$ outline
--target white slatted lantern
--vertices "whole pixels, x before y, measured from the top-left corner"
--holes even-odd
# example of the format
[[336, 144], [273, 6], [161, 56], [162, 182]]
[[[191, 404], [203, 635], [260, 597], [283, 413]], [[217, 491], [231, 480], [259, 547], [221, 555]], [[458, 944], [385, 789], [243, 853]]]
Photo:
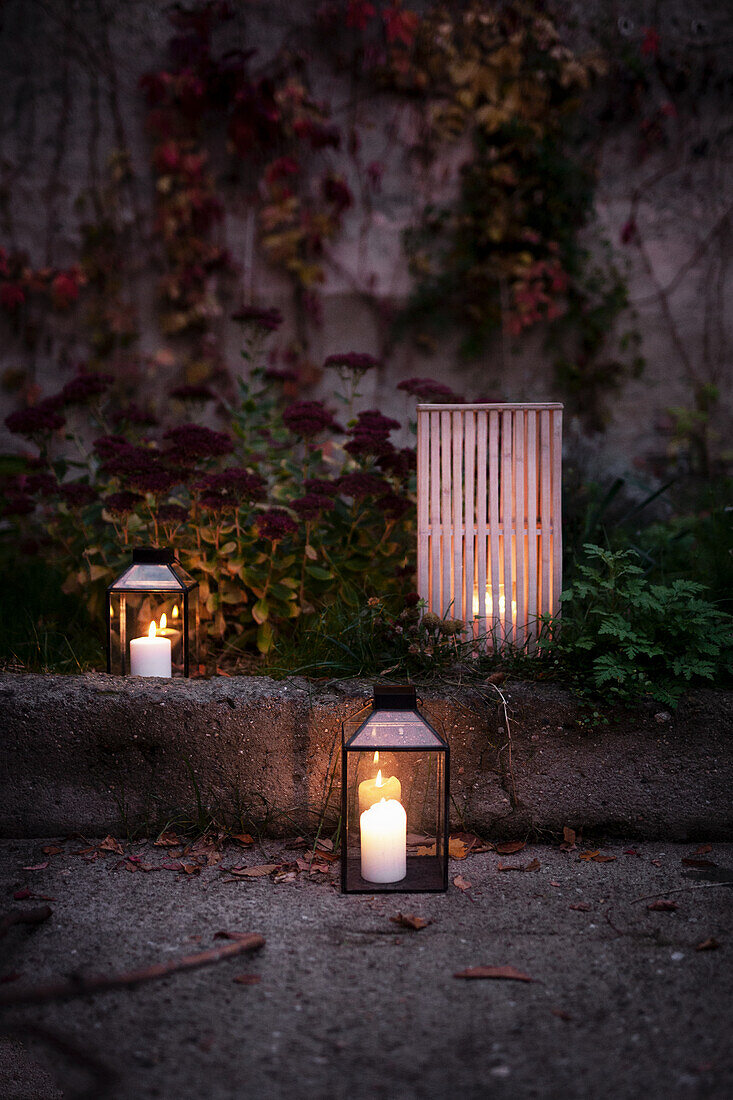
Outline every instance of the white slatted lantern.
[[558, 614], [562, 577], [561, 485], [562, 441], [562, 405], [557, 403], [418, 405], [418, 590], [430, 611], [472, 623], [474, 636], [490, 647], [509, 643], [535, 649], [540, 615]]

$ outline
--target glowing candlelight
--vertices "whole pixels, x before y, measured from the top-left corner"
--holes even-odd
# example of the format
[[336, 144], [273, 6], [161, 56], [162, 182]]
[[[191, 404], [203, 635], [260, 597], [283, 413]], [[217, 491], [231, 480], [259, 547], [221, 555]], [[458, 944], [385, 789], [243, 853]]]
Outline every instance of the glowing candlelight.
[[369, 882], [380, 883], [400, 882], [406, 875], [406, 813], [399, 800], [382, 798], [360, 815], [361, 843], [361, 877]]
[[[381, 800], [395, 799], [399, 801], [401, 797], [401, 785], [399, 780], [394, 776], [383, 778], [381, 769], [379, 769], [376, 778], [363, 781], [359, 784], [358, 792], [359, 810], [360, 814]], [[379, 763], [379, 753], [377, 750], [374, 754], [374, 764]]]
[[[155, 619], [150, 624], [147, 637], [132, 639], [130, 643], [130, 675], [147, 676], [172, 677], [171, 642], [169, 638], [158, 637]], [[161, 626], [164, 627], [165, 615], [161, 615]]]

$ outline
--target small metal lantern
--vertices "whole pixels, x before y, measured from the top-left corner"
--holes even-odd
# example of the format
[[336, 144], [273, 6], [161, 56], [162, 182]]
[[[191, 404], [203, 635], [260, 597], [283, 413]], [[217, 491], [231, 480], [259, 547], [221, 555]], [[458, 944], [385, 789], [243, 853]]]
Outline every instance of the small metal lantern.
[[198, 584], [178, 563], [171, 549], [137, 548], [133, 550], [132, 563], [107, 590], [108, 645], [107, 650], [107, 671], [118, 675], [189, 676], [191, 664], [197, 665], [199, 623]]
[[341, 883], [343, 893], [411, 892], [441, 892], [448, 887], [448, 826], [449, 748], [446, 740], [417, 709], [416, 691], [412, 685], [382, 685], [374, 688], [374, 702], [345, 721], [342, 727], [342, 814]]

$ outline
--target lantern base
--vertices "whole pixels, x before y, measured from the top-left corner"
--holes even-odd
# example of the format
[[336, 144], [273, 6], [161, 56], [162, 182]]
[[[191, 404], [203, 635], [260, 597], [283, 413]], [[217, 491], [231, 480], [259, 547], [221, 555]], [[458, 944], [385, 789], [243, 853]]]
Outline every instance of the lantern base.
[[399, 881], [392, 883], [379, 883], [369, 882], [362, 878], [360, 857], [347, 859], [345, 868], [342, 872], [342, 892], [371, 894], [380, 893], [405, 893], [444, 892], [447, 888], [447, 877], [443, 860], [436, 856], [408, 856], [406, 876]]

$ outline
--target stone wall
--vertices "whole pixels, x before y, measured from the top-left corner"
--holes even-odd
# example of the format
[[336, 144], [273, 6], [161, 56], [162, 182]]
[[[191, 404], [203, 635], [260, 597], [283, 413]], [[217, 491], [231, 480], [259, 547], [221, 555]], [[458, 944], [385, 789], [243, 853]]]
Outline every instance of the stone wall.
[[[706, 88], [694, 117], [664, 118], [664, 139], [640, 152], [643, 118], [629, 118], [627, 127], [606, 130], [601, 119], [591, 123], [590, 146], [599, 154], [598, 222], [628, 273], [648, 367], [641, 379], [628, 383], [612, 404], [612, 419], [605, 438], [583, 439], [578, 425], [568, 423], [565, 442], [578, 445], [592, 477], [628, 472], [640, 458], [668, 446], [663, 424], [668, 406], [691, 406], [695, 390], [710, 382], [724, 395], [714, 426], [724, 435], [733, 392], [726, 301], [730, 304], [730, 239], [731, 179], [723, 173], [731, 137], [721, 126], [725, 89]], [[151, 206], [152, 186], [139, 75], [162, 64], [169, 35], [165, 0], [79, 1], [6, 0], [0, 13], [0, 75], [4, 92], [0, 106], [0, 244], [26, 248], [35, 265], [73, 263], [79, 252], [79, 194], [103, 178], [109, 150], [124, 144], [130, 148], [136, 177], [126, 217]], [[378, 315], [360, 292], [367, 285], [375, 291], [377, 306], [399, 303], [410, 288], [399, 237], [443, 175], [449, 184], [457, 162], [434, 166], [429, 173], [418, 173], [384, 129], [388, 114], [383, 107], [372, 130], [366, 125], [365, 161], [373, 155], [386, 162], [382, 189], [368, 214], [359, 206], [347, 215], [344, 235], [328, 257], [323, 328], [310, 332], [310, 357], [316, 365], [333, 350], [375, 351], [382, 337]], [[661, 7], [650, 0], [578, 3], [562, 5], [573, 41], [601, 35], [612, 52], [638, 46], [646, 25], [658, 27], [661, 51], [686, 60], [695, 79], [709, 61], [720, 73], [733, 18], [725, 0], [669, 0]], [[471, 399], [498, 393], [508, 400], [563, 399], [552, 382], [539, 340], [529, 340], [517, 354], [497, 343], [485, 361], [461, 366], [449, 341], [430, 359], [405, 343], [396, 349], [384, 370], [365, 381], [363, 402], [406, 420], [413, 404], [393, 391], [396, 381], [413, 374], [437, 376]], [[245, 197], [246, 179], [228, 186], [226, 219], [220, 231], [243, 268], [235, 296], [280, 306], [292, 320], [290, 292], [283, 278], [266, 266], [255, 245], [254, 217]], [[58, 385], [58, 359], [84, 356], [73, 314], [38, 334], [33, 351], [17, 342], [4, 320], [0, 370], [11, 374], [22, 365], [46, 392]], [[164, 391], [175, 374], [179, 348], [159, 334], [154, 307], [154, 271], [142, 261], [129, 288], [140, 319], [143, 384]], [[264, 56], [312, 14], [313, 4], [237, 3], [224, 46], [261, 46]], [[223, 316], [216, 327], [228, 365], [239, 370], [239, 331]], [[675, 91], [663, 85], [664, 68], [653, 68], [654, 98], [663, 114]], [[316, 78], [334, 102], [346, 101], [347, 88], [316, 68]], [[619, 244], [621, 230], [633, 214], [644, 244]], [[0, 426], [0, 450], [15, 449], [19, 443]], [[148, 244], [149, 223], [139, 225], [141, 256]], [[0, 396], [3, 413], [16, 401], [6, 392]], [[409, 111], [396, 124], [410, 127]], [[286, 328], [279, 343], [295, 334]]]

